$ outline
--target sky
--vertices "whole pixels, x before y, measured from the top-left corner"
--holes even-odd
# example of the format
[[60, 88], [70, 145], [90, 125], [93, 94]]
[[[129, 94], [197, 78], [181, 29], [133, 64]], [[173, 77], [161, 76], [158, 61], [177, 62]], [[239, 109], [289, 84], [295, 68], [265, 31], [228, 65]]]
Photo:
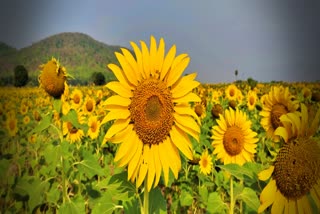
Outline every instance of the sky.
[[[193, 1], [195, 0], [129, 1], [93, 0], [59, 0], [55, 1], [43, 0], [30, 0], [26, 1], [12, 0], [5, 0], [0, 2], [0, 41], [19, 49], [25, 47], [52, 35], [64, 32], [79, 32], [84, 33], [99, 41], [112, 45], [120, 45], [130, 48], [130, 41], [138, 43], [143, 40], [149, 44], [150, 36], [154, 35], [158, 42], [161, 37], [165, 39], [167, 51], [174, 43], [176, 45], [178, 54], [183, 53], [189, 54], [191, 61], [185, 73], [198, 72], [197, 79], [203, 83], [233, 82], [237, 79], [245, 80], [249, 78], [264, 82], [274, 81], [315, 81], [320, 79], [320, 1], [280, 0], [248, 0], [244, 1], [234, 0], [227, 0], [223, 1], [209, 0]], [[235, 76], [235, 70], [238, 70], [238, 77]]]

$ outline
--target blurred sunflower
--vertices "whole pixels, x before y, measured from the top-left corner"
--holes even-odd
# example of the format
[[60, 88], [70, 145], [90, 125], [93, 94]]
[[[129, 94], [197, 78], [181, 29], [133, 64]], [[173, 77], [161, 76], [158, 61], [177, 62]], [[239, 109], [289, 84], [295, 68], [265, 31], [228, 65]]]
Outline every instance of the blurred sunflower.
[[23, 122], [24, 125], [30, 124], [29, 123], [31, 120], [29, 116], [27, 114], [25, 117], [24, 115]]
[[78, 89], [74, 89], [71, 93], [70, 97], [71, 101], [71, 108], [76, 109], [76, 110], [82, 105], [83, 99], [83, 95], [82, 91]]
[[225, 94], [226, 98], [230, 101], [234, 100], [234, 101], [238, 99], [239, 90], [235, 84], [230, 84], [225, 90]]
[[100, 126], [100, 122], [97, 117], [98, 116], [90, 116], [88, 120], [88, 124], [89, 128], [87, 134], [91, 139], [96, 139], [99, 135]]
[[251, 90], [249, 92], [248, 90], [247, 99], [247, 106], [249, 111], [250, 111], [254, 110], [258, 99], [258, 97], [255, 91]]
[[210, 155], [209, 155], [207, 150], [205, 150], [202, 154], [200, 158], [199, 164], [200, 166], [200, 172], [206, 175], [210, 174], [212, 169], [213, 164], [212, 163], [212, 159]]
[[28, 111], [28, 106], [25, 104], [21, 104], [20, 107], [20, 111], [21, 115], [25, 115]]
[[181, 165], [179, 150], [189, 159], [193, 159], [192, 145], [188, 135], [192, 135], [198, 142], [200, 130], [199, 124], [195, 120], [196, 115], [187, 103], [192, 102], [201, 102], [200, 98], [191, 91], [198, 86], [199, 82], [195, 81], [196, 73], [191, 74], [180, 77], [189, 63], [190, 59], [187, 54], [181, 54], [175, 57], [176, 51], [176, 45], [172, 46], [165, 57], [165, 42], [161, 37], [158, 48], [155, 39], [152, 35], [149, 49], [144, 41], [141, 41], [141, 51], [135, 42], [130, 42], [135, 54], [135, 58], [127, 49], [121, 49], [122, 53], [115, 53], [121, 67], [114, 64], [109, 64], [108, 67], [115, 75], [119, 81], [110, 82], [105, 86], [117, 94], [108, 98], [104, 103], [106, 110], [110, 111], [103, 120], [102, 124], [111, 120], [115, 120], [112, 126], [108, 129], [103, 142], [110, 141], [114, 143], [121, 143], [115, 156], [115, 160], [120, 166], [124, 166], [128, 165], [128, 179], [135, 180], [137, 188], [145, 181], [149, 192], [153, 184], [156, 187], [163, 171], [165, 184], [168, 184], [169, 168], [177, 179]]
[[204, 102], [198, 102], [200, 103], [195, 103], [195, 106], [194, 104], [193, 108], [198, 117], [202, 119], [206, 116], [206, 106], [202, 103]]
[[282, 125], [279, 118], [283, 115], [290, 112], [295, 112], [299, 105], [297, 101], [293, 100], [294, 97], [290, 94], [288, 87], [284, 88], [281, 86], [273, 86], [268, 94], [263, 99], [263, 108], [260, 114], [262, 116], [261, 123], [266, 132], [268, 137], [272, 139], [273, 141], [278, 142], [279, 140], [279, 136], [274, 134], [274, 132], [278, 127]]
[[262, 212], [268, 207], [272, 205], [271, 213], [313, 213], [311, 206], [313, 200], [319, 214], [320, 209], [320, 156], [319, 137], [313, 137], [319, 128], [320, 112], [319, 108], [314, 117], [308, 116], [308, 111], [305, 105], [301, 104], [301, 112], [289, 113], [280, 117], [280, 121], [284, 124], [284, 127], [278, 127], [274, 133], [283, 138], [285, 142], [279, 152], [273, 165], [266, 170], [259, 173], [259, 180], [266, 180], [272, 178], [261, 193], [260, 198], [261, 204], [257, 212]]
[[[71, 142], [69, 143], [79, 142], [84, 135], [84, 134], [83, 130], [75, 126], [72, 122], [68, 121], [64, 121], [62, 127], [63, 135], [67, 137], [65, 138]], [[84, 118], [81, 113], [77, 112], [78, 113], [78, 117], [76, 123], [77, 121], [78, 125], [82, 124], [84, 122]]]
[[88, 115], [89, 115], [93, 112], [95, 111], [96, 103], [94, 99], [92, 98], [90, 97], [92, 96], [87, 95], [84, 101], [83, 107], [81, 108], [83, 108], [83, 112]]
[[66, 69], [62, 66], [60, 64], [55, 58], [50, 59], [45, 65], [41, 65], [39, 66], [42, 71], [41, 72], [39, 76], [39, 79], [40, 87], [44, 88], [45, 90], [49, 95], [53, 97], [58, 98], [63, 94], [66, 86], [67, 86], [66, 79], [67, 76]]
[[17, 121], [16, 115], [12, 112], [10, 112], [6, 115], [7, 117], [6, 122], [6, 126], [9, 136], [13, 137], [16, 136], [17, 132], [18, 132]]
[[224, 116], [220, 113], [220, 118], [216, 120], [218, 124], [212, 128], [212, 145], [214, 148], [213, 154], [217, 154], [217, 158], [221, 160], [225, 164], [234, 163], [242, 165], [246, 162], [252, 161], [255, 153], [256, 153], [256, 143], [258, 142], [258, 138], [256, 138], [257, 133], [251, 130], [251, 121], [247, 119], [246, 114], [238, 109], [235, 111], [229, 107], [229, 110], [225, 110]]

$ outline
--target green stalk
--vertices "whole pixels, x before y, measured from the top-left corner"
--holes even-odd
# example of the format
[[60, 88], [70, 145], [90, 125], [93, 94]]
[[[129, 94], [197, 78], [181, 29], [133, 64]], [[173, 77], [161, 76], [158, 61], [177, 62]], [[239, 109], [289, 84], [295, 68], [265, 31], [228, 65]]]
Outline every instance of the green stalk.
[[149, 194], [147, 184], [147, 176], [144, 181], [144, 214], [149, 214]]
[[230, 206], [229, 213], [232, 214], [234, 213], [234, 201], [233, 186], [233, 177], [231, 174], [230, 179]]

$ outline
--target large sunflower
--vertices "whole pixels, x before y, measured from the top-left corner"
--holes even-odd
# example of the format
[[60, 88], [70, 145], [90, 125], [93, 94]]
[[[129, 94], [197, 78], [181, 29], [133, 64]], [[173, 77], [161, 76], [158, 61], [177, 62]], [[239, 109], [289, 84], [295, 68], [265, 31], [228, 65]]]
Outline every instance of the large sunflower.
[[141, 41], [141, 51], [135, 43], [131, 42], [135, 54], [135, 58], [127, 49], [121, 49], [122, 53], [115, 53], [121, 67], [114, 64], [108, 65], [119, 81], [110, 82], [105, 86], [117, 94], [108, 98], [104, 103], [106, 110], [110, 111], [103, 120], [102, 124], [108, 121], [115, 120], [112, 126], [108, 129], [103, 142], [110, 141], [114, 143], [121, 143], [116, 154], [115, 159], [121, 167], [128, 165], [128, 179], [136, 180], [136, 186], [139, 187], [143, 181], [147, 182], [148, 190], [157, 185], [163, 171], [165, 184], [168, 183], [169, 168], [177, 179], [181, 165], [179, 150], [189, 159], [193, 159], [192, 146], [188, 134], [199, 140], [200, 127], [196, 120], [197, 116], [187, 103], [190, 102], [200, 102], [200, 98], [195, 94], [190, 91], [199, 85], [199, 82], [195, 81], [196, 74], [195, 73], [180, 77], [189, 63], [190, 59], [187, 54], [181, 54], [175, 57], [176, 51], [176, 45], [172, 46], [165, 57], [165, 42], [161, 37], [158, 48], [155, 38], [151, 35], [150, 47], [149, 51], [145, 42]]
[[252, 161], [255, 153], [256, 153], [256, 143], [258, 142], [258, 138], [256, 138], [257, 133], [251, 130], [251, 121], [247, 119], [246, 114], [238, 109], [235, 111], [229, 107], [229, 110], [225, 110], [225, 115], [220, 114], [220, 118], [216, 120], [218, 124], [212, 128], [212, 145], [214, 148], [213, 154], [217, 154], [217, 158], [221, 160], [225, 164], [234, 163], [242, 165], [246, 162]]
[[272, 204], [271, 213], [312, 213], [311, 200], [315, 203], [318, 214], [320, 210], [320, 155], [319, 138], [312, 137], [319, 129], [320, 109], [312, 117], [308, 116], [308, 111], [304, 104], [301, 105], [301, 112], [289, 113], [280, 117], [280, 121], [283, 123], [284, 127], [280, 127], [276, 129], [275, 133], [283, 138], [285, 142], [278, 153], [274, 164], [266, 170], [262, 171], [259, 175], [260, 180], [266, 180], [272, 177], [268, 184], [261, 193], [260, 198], [261, 204], [258, 211], [262, 212]]
[[296, 111], [298, 107], [298, 102], [292, 99], [295, 98], [290, 94], [288, 86], [285, 88], [281, 86], [273, 86], [268, 94], [264, 97], [263, 102], [263, 109], [260, 113], [261, 117], [262, 115], [261, 124], [266, 132], [268, 137], [277, 143], [279, 140], [279, 136], [274, 134], [274, 132], [281, 124], [280, 119], [279, 119], [282, 115], [287, 113]]

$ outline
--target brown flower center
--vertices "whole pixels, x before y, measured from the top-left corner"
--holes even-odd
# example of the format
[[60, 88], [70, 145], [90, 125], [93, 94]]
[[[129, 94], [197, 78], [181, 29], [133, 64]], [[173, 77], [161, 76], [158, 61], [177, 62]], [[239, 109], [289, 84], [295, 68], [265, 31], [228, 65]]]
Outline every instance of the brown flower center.
[[9, 122], [9, 126], [10, 130], [14, 130], [16, 126], [15, 120], [11, 119]]
[[320, 153], [320, 149], [316, 141], [310, 139], [306, 140], [286, 143], [280, 150], [277, 156], [275, 164], [275, 168], [273, 174], [273, 178], [275, 179], [277, 187], [284, 196], [288, 199], [298, 199], [307, 194], [316, 183], [320, 176], [320, 159], [319, 155]]
[[94, 122], [92, 123], [90, 128], [92, 132], [96, 132], [97, 128], [97, 124], [98, 123]]
[[275, 129], [282, 125], [281, 120], [280, 122], [280, 117], [284, 114], [288, 113], [288, 109], [282, 104], [277, 104], [273, 105], [271, 112], [271, 123], [273, 128]]
[[86, 108], [88, 112], [91, 112], [93, 109], [93, 103], [90, 99], [87, 103], [86, 101]]
[[228, 127], [228, 128], [224, 135], [223, 142], [224, 147], [227, 153], [232, 156], [238, 155], [242, 151], [244, 144], [244, 137], [242, 131], [239, 127], [235, 126], [230, 126], [232, 127]]
[[137, 86], [133, 92], [132, 100], [129, 108], [131, 115], [131, 121], [134, 125], [134, 129], [141, 140], [144, 144], [157, 144], [164, 141], [168, 135], [174, 122], [173, 111], [173, 107], [172, 96], [170, 91], [163, 82], [156, 79], [146, 79]]
[[255, 98], [252, 96], [250, 96], [249, 101], [250, 105], [254, 105], [255, 101]]
[[203, 113], [203, 106], [201, 104], [197, 104], [195, 107], [195, 113], [198, 114], [196, 115], [200, 117]]
[[77, 133], [78, 129], [73, 126], [71, 122], [67, 122], [67, 127], [70, 134], [74, 134]]
[[204, 158], [202, 158], [201, 163], [201, 164], [205, 169], [207, 167], [208, 163], [208, 161], [206, 157]]
[[75, 94], [73, 98], [73, 102], [76, 104], [79, 104], [80, 102], [80, 96], [77, 94]]

